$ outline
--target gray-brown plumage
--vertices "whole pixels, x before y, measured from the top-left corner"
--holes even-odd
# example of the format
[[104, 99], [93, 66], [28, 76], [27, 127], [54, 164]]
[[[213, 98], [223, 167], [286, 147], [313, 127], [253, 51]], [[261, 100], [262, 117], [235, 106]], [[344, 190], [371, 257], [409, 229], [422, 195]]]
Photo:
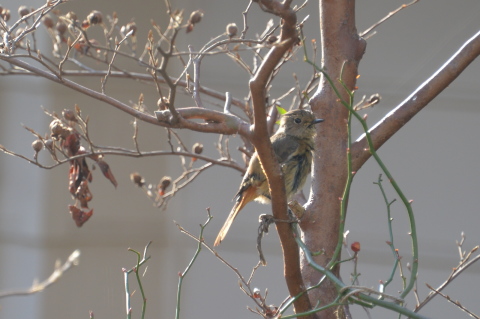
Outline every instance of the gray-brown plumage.
[[[285, 181], [286, 194], [288, 199], [297, 193], [303, 186], [311, 170], [311, 166], [314, 147], [315, 124], [322, 122], [324, 119], [316, 119], [314, 115], [311, 111], [301, 109], [288, 112], [282, 116], [279, 129], [271, 138], [272, 145], [278, 161], [281, 165]], [[235, 197], [235, 204], [220, 231], [213, 245], [218, 246], [225, 237], [233, 221], [241, 209], [250, 201], [254, 200], [264, 203], [269, 203], [270, 199], [269, 186], [259, 160], [257, 153], [255, 152], [251, 159], [239, 189]]]

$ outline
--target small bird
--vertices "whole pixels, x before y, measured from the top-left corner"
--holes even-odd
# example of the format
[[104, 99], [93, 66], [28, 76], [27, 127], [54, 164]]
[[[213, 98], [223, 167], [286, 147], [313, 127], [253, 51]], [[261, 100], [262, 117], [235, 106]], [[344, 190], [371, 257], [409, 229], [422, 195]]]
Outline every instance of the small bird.
[[[314, 137], [316, 133], [315, 124], [322, 122], [324, 119], [316, 119], [314, 115], [311, 111], [303, 109], [298, 109], [286, 113], [281, 117], [279, 129], [271, 138], [273, 149], [279, 163], [281, 165], [284, 176], [287, 199], [289, 199], [301, 189], [310, 173], [314, 147]], [[220, 231], [214, 243], [215, 247], [219, 245], [225, 237], [233, 221], [241, 209], [250, 201], [255, 200], [264, 204], [270, 202], [270, 195], [268, 183], [264, 172], [261, 165], [256, 151], [251, 158], [247, 169], [235, 198], [235, 204]]]

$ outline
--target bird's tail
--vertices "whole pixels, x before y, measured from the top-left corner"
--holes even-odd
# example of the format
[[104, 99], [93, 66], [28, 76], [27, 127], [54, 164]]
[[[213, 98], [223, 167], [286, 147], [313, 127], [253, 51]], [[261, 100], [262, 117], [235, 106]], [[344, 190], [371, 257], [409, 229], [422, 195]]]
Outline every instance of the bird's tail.
[[224, 239], [230, 228], [234, 220], [242, 208], [249, 202], [256, 198], [259, 195], [256, 195], [256, 188], [251, 187], [240, 193], [239, 194], [234, 206], [228, 216], [224, 224], [218, 234], [214, 243], [214, 246], [218, 246]]
[[239, 212], [241, 208], [240, 207], [241, 201], [237, 202], [236, 202], [225, 222], [218, 234], [214, 243], [214, 246], [218, 246], [224, 239], [230, 228], [234, 220]]

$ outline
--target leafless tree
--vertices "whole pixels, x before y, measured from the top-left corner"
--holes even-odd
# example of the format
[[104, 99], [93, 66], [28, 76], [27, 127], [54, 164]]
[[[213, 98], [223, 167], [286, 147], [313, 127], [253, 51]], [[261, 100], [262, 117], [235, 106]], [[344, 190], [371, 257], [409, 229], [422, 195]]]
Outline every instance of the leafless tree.
[[[189, 16], [166, 1], [168, 25], [154, 24], [146, 39], [140, 37], [134, 22], [122, 23], [115, 14], [110, 15], [94, 10], [86, 17], [78, 17], [72, 12], [62, 12], [62, 4], [68, 0], [50, 0], [38, 9], [19, 7], [19, 20], [11, 19], [9, 9], [1, 8], [1, 76], [26, 75], [40, 77], [85, 95], [133, 117], [134, 147], [130, 149], [96, 145], [89, 133], [89, 118], [77, 104], [59, 114], [45, 110], [51, 121], [48, 135], [26, 127], [35, 137], [33, 159], [1, 146], [3, 153], [16, 156], [42, 168], [70, 165], [69, 189], [76, 203], [68, 207], [77, 226], [82, 226], [94, 212], [89, 206], [92, 195], [89, 188], [93, 173], [87, 161], [92, 160], [115, 187], [118, 183], [105, 159], [111, 156], [176, 156], [182, 161], [183, 173], [175, 177], [165, 177], [158, 185], [147, 182], [148, 177], [132, 172], [131, 179], [159, 207], [164, 207], [201, 173], [211, 167], [224, 166], [243, 172], [252, 153], [256, 150], [268, 179], [272, 200], [273, 219], [263, 220], [275, 222], [283, 253], [285, 279], [290, 296], [281, 307], [270, 307], [260, 292], [250, 287], [251, 278], [245, 278], [200, 236], [195, 236], [178, 224], [180, 230], [198, 241], [198, 253], [204, 246], [239, 275], [242, 290], [251, 297], [257, 307], [254, 311], [266, 318], [278, 318], [292, 305], [295, 314], [310, 318], [349, 318], [348, 304], [356, 304], [366, 307], [383, 307], [412, 318], [424, 318], [416, 312], [444, 287], [433, 289], [430, 297], [412, 310], [406, 307], [403, 301], [406, 295], [415, 290], [418, 266], [418, 245], [412, 207], [381, 160], [376, 151], [454, 80], [480, 54], [480, 32], [473, 36], [434, 74], [382, 120], [369, 128], [359, 111], [378, 103], [381, 98], [377, 95], [354, 102], [359, 65], [366, 48], [366, 38], [386, 19], [417, 1], [402, 6], [364, 32], [359, 33], [355, 21], [355, 1], [339, 0], [320, 0], [320, 43], [305, 39], [302, 29], [307, 20], [299, 22], [297, 14], [306, 6], [288, 1], [251, 0], [243, 13], [244, 26], [229, 24], [224, 32], [214, 37], [200, 49], [178, 47], [177, 39], [186, 32], [195, 32], [204, 15], [202, 11], [193, 11]], [[345, 283], [339, 276], [342, 249], [351, 250], [354, 263], [360, 247], [357, 242], [346, 248], [346, 232], [344, 228], [351, 183], [356, 173], [371, 156], [377, 161], [389, 183], [393, 186], [409, 217], [412, 243], [412, 254], [402, 291], [394, 296], [352, 283]], [[316, 153], [312, 175], [312, 189], [308, 202], [300, 194], [290, 206], [296, 217], [289, 213], [281, 168], [274, 154], [269, 137], [275, 130], [275, 124], [284, 109], [278, 107], [280, 100], [285, 108], [303, 108], [307, 103], [317, 117], [326, 120], [319, 128], [315, 144]], [[217, 55], [227, 55], [250, 76], [248, 95], [243, 99], [201, 85], [201, 61]], [[109, 93], [109, 83], [114, 77], [153, 83], [158, 93], [158, 110], [152, 111], [145, 107], [142, 94], [133, 106], [117, 99]], [[305, 59], [312, 67], [311, 79], [305, 83], [296, 83], [279, 98], [271, 98], [270, 91], [282, 67], [295, 57]], [[143, 151], [137, 141], [138, 122], [146, 122], [167, 130], [169, 150]], [[177, 133], [177, 128], [219, 135], [218, 157], [203, 154], [203, 144], [186, 145]], [[249, 30], [248, 17], [251, 10], [261, 10], [271, 15], [273, 19], [255, 38]], [[35, 33], [44, 27], [51, 37], [52, 54], [40, 52]], [[243, 155], [243, 163], [238, 163], [230, 154], [228, 136], [237, 134], [243, 143], [239, 149]], [[100, 87], [94, 88], [85, 87], [75, 80], [83, 76], [95, 76], [102, 79]], [[459, 269], [476, 262], [475, 249], [468, 253], [461, 253]], [[180, 105], [177, 96], [182, 89], [193, 97], [194, 106]], [[354, 141], [350, 124], [357, 120], [364, 129], [364, 134]], [[139, 256], [137, 266], [124, 274], [135, 273], [148, 260], [146, 251]], [[102, 28], [105, 39], [96, 41], [90, 37], [92, 28]], [[41, 150], [51, 154], [52, 162], [46, 164], [39, 161], [37, 155]], [[133, 71], [119, 62], [120, 57], [130, 65], [141, 66], [146, 72]], [[172, 64], [181, 65], [181, 71], [175, 75], [169, 70]], [[445, 284], [452, 281], [459, 272], [453, 272]], [[204, 97], [212, 99], [216, 103], [207, 103]], [[259, 244], [264, 229], [260, 227]], [[385, 196], [387, 209], [391, 203]], [[188, 271], [180, 274], [180, 282]], [[396, 266], [402, 269], [399, 257]], [[382, 188], [382, 181], [380, 177], [377, 184]]]

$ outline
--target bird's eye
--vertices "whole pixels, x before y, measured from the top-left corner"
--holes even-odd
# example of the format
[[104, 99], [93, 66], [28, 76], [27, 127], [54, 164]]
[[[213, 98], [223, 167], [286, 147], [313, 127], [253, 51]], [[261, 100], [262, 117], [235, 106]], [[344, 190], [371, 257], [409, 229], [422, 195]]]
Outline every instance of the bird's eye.
[[295, 118], [294, 120], [296, 124], [297, 123], [298, 124], [302, 122], [303, 121], [299, 118]]

